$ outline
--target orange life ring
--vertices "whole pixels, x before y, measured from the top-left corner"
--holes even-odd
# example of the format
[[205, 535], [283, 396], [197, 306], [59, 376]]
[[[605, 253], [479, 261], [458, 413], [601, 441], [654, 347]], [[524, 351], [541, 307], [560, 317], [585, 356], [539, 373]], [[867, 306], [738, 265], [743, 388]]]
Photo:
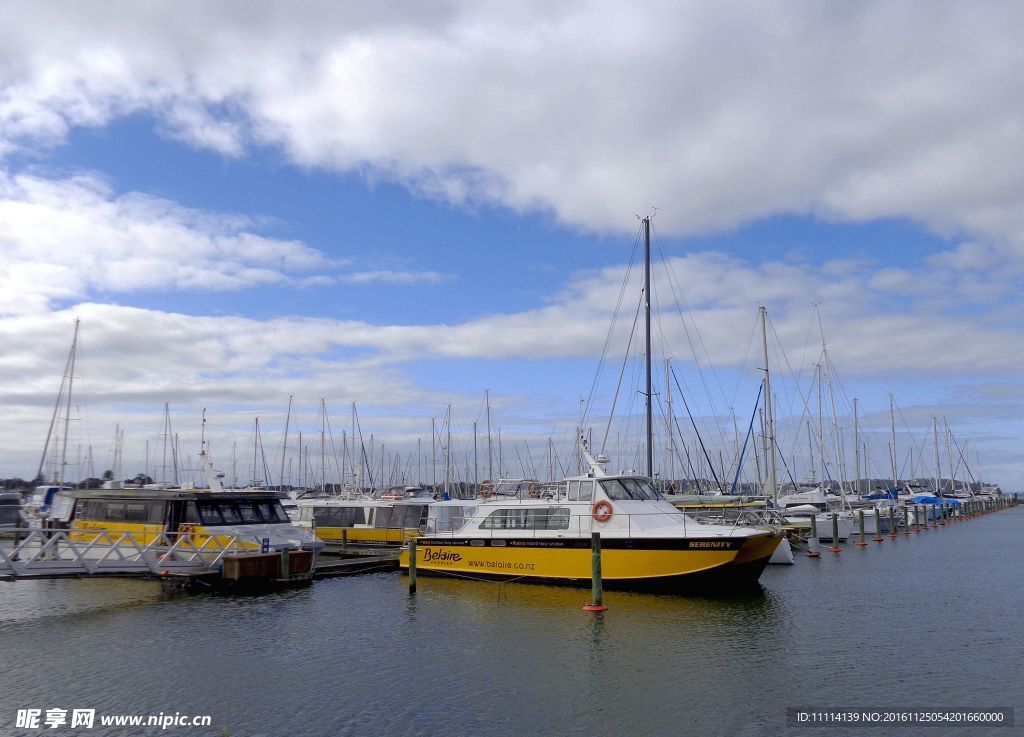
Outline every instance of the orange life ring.
[[611, 503], [606, 500], [600, 500], [593, 505], [592, 514], [595, 521], [600, 522], [606, 522], [610, 520], [613, 513], [613, 509]]

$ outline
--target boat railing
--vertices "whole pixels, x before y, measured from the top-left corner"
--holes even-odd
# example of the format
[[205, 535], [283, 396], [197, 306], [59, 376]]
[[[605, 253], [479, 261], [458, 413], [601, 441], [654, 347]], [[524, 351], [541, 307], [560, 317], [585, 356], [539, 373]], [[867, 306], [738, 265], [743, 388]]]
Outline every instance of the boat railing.
[[[509, 510], [514, 513], [504, 519], [504, 526], [484, 527], [478, 521], [471, 518], [456, 527], [442, 527], [431, 530], [427, 535], [437, 533], [457, 535], [461, 532], [472, 532], [472, 537], [498, 539], [514, 534], [518, 538], [526, 537], [547, 538], [563, 536], [569, 538], [589, 535], [593, 532], [600, 532], [608, 536], [631, 536], [638, 533], [648, 535], [656, 533], [660, 529], [679, 531], [695, 530], [711, 524], [735, 528], [739, 526], [770, 526], [774, 524], [766, 519], [763, 510], [752, 511], [740, 519], [723, 519], [705, 518], [687, 513], [662, 511], [638, 512], [615, 511], [606, 522], [597, 521], [591, 513], [569, 513], [567, 526], [560, 522], [550, 523], [557, 518], [553, 514], [536, 520], [547, 522], [543, 526], [531, 524], [534, 520], [529, 517], [530, 507], [522, 510]], [[649, 519], [656, 519], [664, 524], [649, 524]]]
[[146, 533], [135, 530], [82, 530], [25, 528], [5, 531], [4, 537], [0, 539], [0, 579], [86, 575], [156, 575], [209, 573], [221, 569], [225, 555], [254, 551], [254, 544], [237, 536], [184, 533]]

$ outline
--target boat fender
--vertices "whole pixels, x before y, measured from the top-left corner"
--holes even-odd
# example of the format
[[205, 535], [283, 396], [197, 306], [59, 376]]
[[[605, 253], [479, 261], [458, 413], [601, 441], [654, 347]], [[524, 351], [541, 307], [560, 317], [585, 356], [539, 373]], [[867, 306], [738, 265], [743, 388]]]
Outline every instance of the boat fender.
[[606, 500], [600, 500], [594, 504], [592, 509], [593, 519], [598, 522], [606, 522], [610, 520], [613, 513], [613, 509], [611, 503]]

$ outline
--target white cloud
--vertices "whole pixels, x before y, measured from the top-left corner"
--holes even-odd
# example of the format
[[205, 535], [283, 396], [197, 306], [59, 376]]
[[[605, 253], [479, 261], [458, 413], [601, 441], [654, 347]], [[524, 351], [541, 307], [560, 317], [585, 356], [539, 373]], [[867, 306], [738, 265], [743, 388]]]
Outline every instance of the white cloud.
[[0, 172], [0, 314], [30, 312], [47, 308], [54, 300], [82, 299], [96, 291], [122, 293], [192, 289], [236, 289], [289, 282], [293, 274], [332, 267], [332, 262], [319, 252], [298, 242], [272, 239], [248, 232], [254, 225], [248, 219], [193, 210], [162, 199], [139, 194], [115, 195], [102, 181], [92, 176], [79, 176], [59, 181], [26, 175], [11, 177]]
[[[1024, 190], [1019, 29], [1024, 13], [1019, 3], [869, 2], [855, 5], [574, 2], [305, 3], [301, 14], [272, 3], [173, 4], [168, 2], [38, 2], [0, 6], [0, 157], [62, 143], [75, 126], [101, 126], [128, 114], [150, 114], [164, 133], [233, 158], [256, 146], [276, 146], [294, 163], [400, 182], [417, 193], [470, 207], [484, 203], [540, 212], [585, 231], [619, 231], [623, 213], [660, 206], [658, 226], [664, 233], [700, 233], [784, 212], [837, 220], [912, 218], [959, 244], [916, 267], [890, 268], [844, 259], [817, 265], [755, 264], [710, 251], [672, 259], [677, 282], [716, 366], [742, 367], [756, 303], [766, 302], [788, 351], [803, 352], [811, 302], [821, 302], [832, 358], [849, 376], [1012, 376], [1023, 365], [1019, 287], [1024, 251]], [[593, 357], [600, 348], [622, 267], [580, 276], [542, 307], [514, 314], [487, 314], [452, 325], [387, 325], [311, 319], [200, 318], [88, 302], [144, 290], [237, 289], [275, 285], [441, 283], [451, 275], [374, 265], [349, 274], [304, 243], [265, 237], [245, 218], [195, 210], [141, 193], [114, 193], [100, 178], [0, 175], [0, 383], [12, 407], [45, 407], [66, 349], [66, 314], [57, 330], [49, 310], [78, 302], [97, 361], [93, 395], [113, 404], [158, 406], [166, 399], [257, 406], [300, 385], [311, 394], [364, 397], [377, 405], [440, 403], [440, 395], [406, 376], [407, 362], [420, 359], [513, 359], [524, 376], [535, 369], [544, 380], [544, 359]], [[664, 337], [671, 346], [688, 345], [680, 325], [668, 325]], [[666, 310], [674, 298], [664, 283], [655, 296]], [[985, 308], [968, 319], [957, 312], [963, 306]]]
[[421, 272], [380, 270], [356, 272], [338, 277], [340, 282], [352, 284], [400, 284], [405, 285], [421, 283], [432, 284], [437, 284], [455, 280], [454, 276], [431, 271]]
[[841, 219], [911, 217], [941, 232], [969, 231], [1020, 250], [1024, 235], [1021, 112], [1021, 51], [1015, 31], [1024, 13], [1018, 3], [862, 3], [851, 9], [791, 3], [751, 4], [575, 2], [563, 3], [304, 4], [303, 13], [282, 13], [278, 6], [229, 3], [191, 6], [186, 14], [172, 3], [40, 3], [6, 11], [0, 31], [0, 108], [4, 147], [60, 142], [72, 125], [102, 125], [116, 116], [143, 109], [160, 117], [175, 135], [234, 157], [253, 141], [279, 146], [297, 163], [396, 179], [423, 193], [455, 202], [495, 202], [518, 209], [540, 209], [583, 229], [620, 230], [620, 212], [664, 205], [661, 227], [668, 233], [721, 229], [777, 212], [810, 213]]

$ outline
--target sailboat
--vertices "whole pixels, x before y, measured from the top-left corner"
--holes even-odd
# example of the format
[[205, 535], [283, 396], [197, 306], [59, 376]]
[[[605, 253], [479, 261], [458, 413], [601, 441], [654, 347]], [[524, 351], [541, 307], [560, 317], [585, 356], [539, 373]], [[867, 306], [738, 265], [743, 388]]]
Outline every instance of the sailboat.
[[[653, 485], [650, 323], [650, 218], [644, 218], [644, 283], [646, 355], [646, 474], [610, 474], [606, 472], [607, 456], [591, 454], [583, 432], [579, 437], [579, 450], [589, 469], [586, 474], [565, 479], [551, 496], [528, 497], [510, 496], [474, 501], [440, 502], [430, 507], [426, 533], [417, 539], [416, 566], [419, 572], [549, 583], [588, 585], [591, 579], [591, 535], [601, 534], [603, 583], [610, 587], [680, 592], [695, 589], [728, 589], [755, 584], [783, 537], [780, 530], [702, 522], [672, 506]], [[400, 552], [400, 566], [407, 570], [411, 559], [408, 545]], [[440, 514], [459, 522], [442, 528]], [[457, 515], [450, 507], [458, 505]]]
[[[73, 338], [62, 378], [36, 478], [44, 482], [36, 486], [31, 496], [23, 506], [22, 512], [29, 527], [41, 527], [46, 524], [54, 498], [60, 491], [72, 489], [66, 484], [68, 434], [71, 420], [72, 394], [80, 320], [76, 318], [74, 322], [74, 331]], [[53, 464], [53, 479], [50, 484], [45, 483], [45, 469], [48, 455], [52, 450], [56, 453], [59, 439], [59, 462]], [[64, 415], [59, 416], [63, 405]], [[54, 446], [51, 450], [51, 442]]]

